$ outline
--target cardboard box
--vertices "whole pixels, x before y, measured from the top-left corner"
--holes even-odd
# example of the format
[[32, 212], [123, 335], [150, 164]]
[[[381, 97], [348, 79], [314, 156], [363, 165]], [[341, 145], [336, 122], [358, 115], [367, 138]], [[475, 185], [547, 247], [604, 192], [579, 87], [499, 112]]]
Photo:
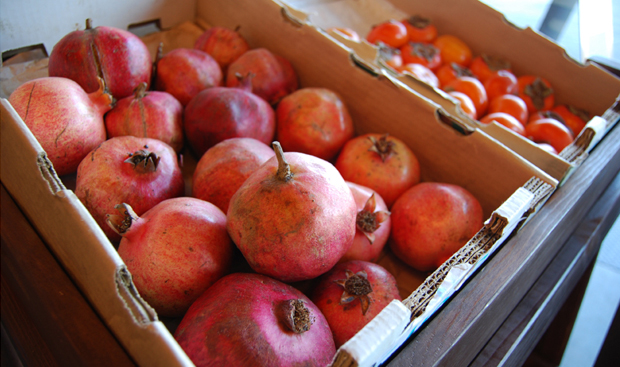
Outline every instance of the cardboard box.
[[[372, 26], [390, 19], [402, 20], [414, 14], [427, 17], [436, 25], [439, 34], [452, 34], [460, 38], [471, 48], [474, 55], [485, 54], [502, 58], [510, 62], [515, 75], [538, 75], [547, 79], [555, 89], [556, 103], [565, 103], [588, 111], [594, 116], [574, 143], [558, 155], [548, 153], [525, 138], [496, 123], [485, 125], [466, 116], [458, 106], [458, 102], [440, 90], [431, 88], [411, 75], [402, 76], [392, 73], [399, 81], [438, 104], [465, 126], [482, 130], [560, 181], [560, 186], [587, 157], [588, 153], [620, 118], [620, 108], [617, 103], [620, 93], [620, 79], [594, 63], [581, 63], [569, 57], [562, 48], [541, 34], [529, 28], [523, 29], [508, 22], [501, 13], [476, 0], [443, 0], [432, 2], [421, 0], [287, 0], [288, 4], [301, 11], [296, 15], [304, 21], [326, 30], [332, 27], [347, 27], [354, 30], [363, 38], [367, 35]], [[381, 68], [390, 69], [377, 56], [376, 51], [368, 50], [368, 43], [354, 44], [331, 31], [333, 38], [350, 46], [358, 58], [376, 73], [382, 73]]]
[[[301, 87], [319, 86], [332, 89], [341, 95], [350, 111], [358, 134], [370, 132], [388, 133], [402, 139], [418, 156], [422, 169], [422, 180], [454, 183], [465, 187], [480, 200], [487, 222], [465, 247], [430, 275], [412, 270], [386, 251], [379, 263], [395, 274], [404, 301], [392, 303], [361, 332], [339, 349], [332, 365], [369, 365], [383, 361], [430, 318], [511, 234], [532, 216], [558, 186], [556, 179], [509, 149], [480, 129], [458, 129], [462, 125], [440, 105], [398, 82], [389, 75], [373, 74], [352, 60], [350, 47], [337, 42], [314, 25], [299, 21], [295, 10], [277, 1], [267, 0], [200, 0], [179, 5], [172, 1], [157, 2], [145, 0], [131, 6], [119, 1], [117, 5], [66, 1], [57, 6], [58, 16], [40, 18], [49, 10], [39, 3], [21, 4], [25, 8], [37, 9], [26, 18], [17, 5], [0, 15], [3, 23], [15, 32], [2, 33], [2, 46], [17, 48], [42, 43], [47, 51], [76, 24], [90, 16], [95, 25], [110, 25], [125, 29], [129, 24], [158, 19], [165, 31], [143, 37], [153, 52], [160, 40], [168, 42], [170, 48], [190, 46], [205, 27], [216, 25], [239, 29], [252, 47], [264, 47], [290, 60], [298, 74]], [[73, 177], [58, 177], [42, 148], [6, 99], [1, 99], [2, 132], [2, 181], [83, 293], [133, 359], [140, 365], [155, 366], [193, 365], [172, 337], [173, 323], [166, 326], [149, 305], [141, 299], [122, 260], [96, 223], [72, 191]], [[186, 178], [195, 163], [189, 156], [186, 160]]]

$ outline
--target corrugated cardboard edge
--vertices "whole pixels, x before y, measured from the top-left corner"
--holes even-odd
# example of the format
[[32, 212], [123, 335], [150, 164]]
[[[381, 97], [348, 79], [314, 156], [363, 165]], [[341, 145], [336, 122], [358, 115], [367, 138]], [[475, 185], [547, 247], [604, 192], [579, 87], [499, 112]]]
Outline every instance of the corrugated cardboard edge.
[[[2, 164], [0, 177], [3, 183], [28, 218], [93, 307], [136, 363], [146, 366], [194, 366], [162, 322], [158, 321], [155, 311], [140, 297], [122, 260], [103, 232], [73, 192], [65, 188], [53, 169], [43, 149], [7, 100], [1, 98], [1, 130]], [[142, 352], [151, 349], [151, 354]]]

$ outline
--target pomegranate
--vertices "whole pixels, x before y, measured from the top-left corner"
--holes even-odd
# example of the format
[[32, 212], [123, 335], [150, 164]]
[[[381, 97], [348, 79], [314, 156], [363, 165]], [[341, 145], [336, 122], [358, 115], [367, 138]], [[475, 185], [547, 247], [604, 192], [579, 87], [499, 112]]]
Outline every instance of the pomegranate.
[[194, 47], [211, 55], [218, 63], [225, 74], [229, 65], [244, 53], [250, 49], [249, 45], [245, 39], [237, 30], [233, 30], [225, 27], [217, 26], [213, 26], [202, 33], [195, 42]]
[[277, 156], [271, 158], [248, 177], [231, 199], [227, 213], [228, 219], [227, 227], [231, 237], [253, 270], [286, 282], [295, 282], [314, 278], [331, 269], [350, 247], [355, 234], [356, 206], [351, 191], [336, 169], [329, 162], [307, 154], [294, 152], [284, 153], [279, 143], [274, 141], [273, 146]]
[[409, 189], [396, 202], [391, 210], [392, 228], [389, 245], [394, 254], [410, 266], [420, 271], [428, 271], [433, 270], [443, 263], [470, 240], [483, 227], [483, 213], [480, 203], [471, 193], [461, 186], [446, 183], [428, 182], [423, 182]]
[[106, 215], [108, 224], [122, 236], [118, 249], [118, 253], [125, 263], [141, 296], [162, 316], [171, 317], [181, 317], [197, 298], [229, 270], [233, 253], [233, 245], [226, 230], [226, 215], [212, 204], [195, 198], [180, 197], [165, 200], [157, 204], [140, 216], [133, 211], [130, 205], [124, 204], [117, 205], [119, 213]]
[[174, 151], [169, 145], [156, 139], [127, 136], [122, 136], [109, 139], [102, 143], [85, 157], [78, 167], [77, 172], [75, 193], [111, 241], [117, 244], [120, 240], [120, 235], [113, 230], [106, 222], [106, 215], [115, 212], [115, 205], [124, 203], [129, 204], [138, 215], [142, 215], [149, 209], [163, 200], [183, 195], [185, 187], [182, 174]]
[[86, 155], [106, 139], [106, 134], [104, 122], [104, 114], [112, 108], [113, 97], [104, 90], [103, 80], [99, 78], [100, 84], [99, 89], [92, 93], [88, 94], [75, 82], [67, 78], [55, 77], [44, 77], [25, 82], [12, 92], [8, 100], [18, 114], [31, 131], [47, 154], [59, 176], [75, 173], [79, 164]]
[[336, 167], [345, 180], [365, 186], [377, 192], [384, 200], [389, 209], [399, 196], [412, 186], [420, 182], [420, 167], [417, 157], [403, 141], [387, 134], [370, 133], [358, 136], [348, 141], [343, 148], [335, 164]]
[[274, 137], [276, 123], [274, 110], [267, 102], [250, 92], [250, 82], [249, 78], [244, 78], [244, 83], [237, 88], [219, 87], [210, 88], [202, 91], [194, 97], [190, 103], [186, 106], [184, 114], [184, 131], [191, 148], [199, 159], [210, 147], [224, 140], [236, 137], [247, 137], [256, 139], [266, 144], [270, 144]]
[[152, 61], [150, 53], [147, 47], [139, 37], [127, 31], [113, 27], [100, 26], [93, 28], [91, 19], [86, 19], [86, 29], [73, 31], [64, 36], [52, 49], [49, 59], [49, 76], [65, 77], [74, 80], [89, 94], [99, 89], [98, 77], [103, 79], [109, 91], [117, 100], [131, 95], [136, 87], [143, 82], [149, 83], [152, 71]]
[[357, 206], [358, 211], [356, 219], [356, 225], [357, 229], [352, 246], [338, 262], [343, 262], [351, 260], [376, 261], [388, 240], [390, 232], [391, 226], [390, 214], [384, 201], [375, 191], [366, 187], [348, 181], [347, 184], [351, 190]]
[[178, 153], [182, 150], [184, 142], [183, 127], [183, 107], [177, 99], [167, 92], [153, 91], [146, 91], [147, 84], [143, 82], [138, 87], [133, 95], [119, 100], [113, 109], [106, 114], [104, 118], [108, 138], [128, 135], [158, 139], [168, 144]]
[[274, 155], [274, 151], [266, 144], [253, 138], [233, 138], [222, 141], [211, 148], [200, 158], [193, 175], [192, 186], [192, 196], [212, 203], [226, 213], [228, 209], [230, 199], [247, 178], [261, 165]]
[[226, 86], [231, 87], [235, 87], [241, 84], [237, 75], [245, 77], [251, 73], [253, 77], [251, 80], [252, 92], [264, 99], [272, 105], [276, 105], [282, 98], [298, 89], [298, 78], [296, 73], [289, 60], [264, 48], [255, 48], [247, 51], [236, 60], [229, 65], [226, 76]]
[[276, 110], [276, 136], [284, 151], [292, 151], [310, 154], [326, 160], [332, 160], [346, 142], [354, 137], [354, 126], [346, 106], [337, 93], [325, 88], [302, 88], [284, 97], [278, 104]]
[[333, 334], [334, 340], [337, 348], [353, 337], [358, 332], [394, 299], [401, 300], [395, 278], [383, 267], [374, 263], [357, 260], [353, 260], [346, 262], [340, 263], [328, 272], [320, 277], [317, 284], [312, 292], [311, 299], [321, 311], [325, 317]]
[[327, 366], [332, 360], [336, 352], [332, 335], [325, 318], [311, 300], [293, 287], [263, 275], [251, 273], [233, 273], [222, 278], [204, 292], [190, 307], [174, 333], [174, 337], [184, 351], [197, 367], [208, 366]]
[[155, 89], [168, 92], [178, 99], [184, 107], [187, 105], [193, 97], [203, 90], [209, 88], [223, 85], [223, 73], [218, 63], [207, 53], [197, 49], [177, 48], [158, 58], [156, 64]]

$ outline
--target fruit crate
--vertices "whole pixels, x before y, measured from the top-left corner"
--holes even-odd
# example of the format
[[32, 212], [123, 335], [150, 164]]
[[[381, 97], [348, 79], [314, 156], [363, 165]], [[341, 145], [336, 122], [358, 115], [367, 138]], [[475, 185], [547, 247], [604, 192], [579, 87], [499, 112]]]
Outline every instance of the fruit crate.
[[[64, 4], [73, 10], [38, 23], [44, 9], [24, 20], [15, 9], [2, 15], [3, 22], [14, 24], [15, 32], [3, 36], [3, 43], [15, 48], [41, 44], [48, 52], [58, 40], [90, 16], [95, 24], [128, 28], [129, 24], [159, 23], [163, 30], [142, 36], [154, 56], [160, 40], [169, 48], [190, 47], [203, 30], [214, 25], [237, 28], [253, 47], [265, 47], [291, 61], [303, 87], [319, 86], [332, 89], [341, 95], [350, 111], [358, 135], [369, 132], [388, 133], [405, 141], [418, 157], [422, 168], [422, 181], [450, 182], [465, 187], [480, 200], [487, 222], [467, 245], [430, 275], [412, 270], [387, 251], [378, 262], [395, 275], [404, 302], [394, 302], [361, 332], [339, 349], [332, 365], [371, 365], [385, 360], [429, 319], [439, 313], [442, 306], [485, 262], [510, 236], [532, 218], [557, 187], [558, 180], [512, 151], [480, 129], [461, 131], [459, 121], [433, 100], [415, 92], [389, 74], [371, 73], [351, 57], [351, 49], [311, 24], [301, 21], [296, 10], [278, 1], [264, 0], [201, 0], [179, 6], [170, 0], [158, 5], [148, 1], [129, 7], [120, 1], [112, 14], [92, 10], [105, 5], [90, 4], [86, 9], [68, 1]], [[6, 99], [2, 99], [2, 182], [46, 241], [77, 285], [133, 359], [140, 365], [188, 365], [192, 364], [171, 335], [175, 320], [162, 320], [140, 296], [133, 285], [131, 276], [112, 245], [74, 194], [74, 176], [58, 177], [41, 147]], [[184, 168], [188, 188], [196, 159], [187, 153]], [[35, 65], [35, 75], [45, 74], [44, 58]]]
[[[296, 9], [295, 15], [299, 22], [312, 24], [328, 32], [335, 40], [349, 46], [353, 58], [372, 73], [379, 75], [388, 73], [396, 79], [398, 83], [430, 99], [457, 120], [461, 130], [481, 129], [558, 180], [561, 186], [585, 159], [594, 147], [620, 119], [620, 108], [617, 103], [620, 96], [620, 79], [595, 63], [589, 61], [582, 63], [569, 57], [561, 47], [543, 35], [529, 28], [521, 28], [512, 24], [499, 12], [476, 0], [441, 0], [437, 2], [418, 0], [338, 0], [334, 1], [314, 0], [286, 0], [287, 4]], [[329, 29], [333, 27], [347, 27], [357, 32], [364, 39], [372, 27], [389, 19], [402, 20], [415, 14], [430, 19], [437, 28], [439, 34], [449, 34], [459, 37], [470, 47], [474, 56], [484, 54], [510, 61], [514, 75], [537, 75], [547, 79], [555, 90], [556, 104], [567, 104], [586, 110], [593, 116], [574, 142], [557, 155], [546, 151], [525, 138], [496, 123], [484, 124], [464, 114], [457, 101], [440, 89], [431, 87], [410, 74], [399, 74], [383, 62], [377, 49], [364, 40], [356, 43]]]

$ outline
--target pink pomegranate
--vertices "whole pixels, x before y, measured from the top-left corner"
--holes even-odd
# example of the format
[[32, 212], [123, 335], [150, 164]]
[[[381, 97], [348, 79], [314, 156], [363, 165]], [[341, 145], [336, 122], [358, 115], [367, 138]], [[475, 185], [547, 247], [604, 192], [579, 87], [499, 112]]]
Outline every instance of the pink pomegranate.
[[387, 306], [394, 299], [401, 300], [395, 278], [383, 267], [374, 263], [355, 260], [338, 264], [327, 273], [321, 276], [316, 286], [313, 290], [311, 298], [326, 318], [334, 337], [337, 348], [349, 340]]
[[393, 205], [397, 198], [412, 186], [420, 183], [420, 166], [417, 157], [404, 141], [387, 134], [370, 133], [357, 136], [346, 143], [342, 149], [335, 163], [336, 167], [345, 180], [365, 186], [374, 190], [383, 198], [389, 209]]
[[403, 261], [419, 271], [431, 271], [439, 266], [469, 241], [483, 227], [483, 212], [480, 203], [471, 193], [461, 186], [452, 184], [432, 182], [423, 182], [409, 189], [396, 201], [391, 211], [392, 227], [391, 237], [389, 243], [391, 250]]
[[197, 367], [210, 366], [326, 366], [331, 363], [336, 351], [330, 329], [324, 317], [312, 301], [293, 287], [263, 275], [251, 273], [233, 273], [222, 278], [209, 288], [192, 304], [174, 333], [175, 339]]
[[223, 141], [210, 148], [200, 159], [193, 174], [192, 187], [192, 196], [212, 203], [226, 213], [228, 209], [230, 199], [247, 178], [261, 165], [274, 155], [274, 151], [266, 144], [253, 138], [232, 138]]
[[195, 95], [205, 89], [223, 85], [223, 73], [218, 63], [207, 53], [197, 49], [177, 48], [158, 58], [156, 65], [155, 90], [165, 91], [171, 94], [185, 107]]
[[132, 279], [140, 294], [157, 312], [160, 316], [179, 317], [183, 315], [194, 301], [210, 286], [227, 273], [230, 267], [234, 247], [226, 230], [226, 215], [212, 204], [195, 198], [180, 197], [165, 200], [155, 205], [141, 216], [137, 215], [128, 204], [118, 205], [118, 214], [109, 214], [107, 218], [108, 224], [122, 236], [118, 252], [132, 275]]
[[251, 87], [249, 78], [244, 78], [244, 83], [235, 88], [221, 87], [216, 87], [203, 90], [186, 106], [184, 114], [184, 129], [189, 145], [199, 159], [209, 148], [220, 142], [230, 138], [241, 137], [253, 138], [269, 145], [274, 138], [276, 121], [274, 109], [265, 101], [249, 91]]
[[129, 136], [109, 138], [84, 158], [78, 167], [77, 172], [75, 193], [112, 242], [120, 242], [120, 237], [106, 222], [107, 214], [116, 212], [115, 206], [124, 203], [129, 204], [138, 215], [142, 215], [149, 209], [163, 200], [183, 195], [185, 187], [182, 174], [174, 150], [167, 144], [155, 139]]
[[338, 94], [326, 88], [301, 88], [286, 96], [278, 103], [276, 110], [276, 137], [285, 151], [295, 151], [310, 154], [329, 161], [335, 157], [346, 142], [354, 137], [354, 128], [353, 123], [345, 104]]
[[250, 49], [249, 45], [243, 36], [238, 31], [224, 27], [218, 26], [213, 26], [202, 33], [196, 41], [194, 47], [211, 55], [218, 63], [225, 74], [229, 65], [244, 53]]
[[341, 258], [339, 262], [343, 262], [351, 260], [360, 260], [373, 262], [378, 260], [380, 254], [388, 240], [390, 232], [391, 226], [390, 214], [386, 205], [381, 196], [371, 189], [351, 182], [347, 182], [356, 202], [358, 211], [356, 219], [356, 224], [357, 228], [354, 240], [352, 245], [345, 255]]
[[296, 73], [289, 60], [264, 48], [258, 48], [249, 50], [243, 54], [228, 67], [226, 78], [226, 86], [231, 87], [237, 87], [240, 83], [237, 74], [244, 77], [250, 74], [254, 75], [251, 81], [252, 87], [252, 92], [264, 99], [272, 105], [276, 105], [283, 97], [298, 89], [298, 78]]
[[276, 154], [254, 172], [241, 186], [231, 199], [227, 213], [229, 234], [250, 265], [255, 271], [286, 282], [294, 282], [314, 278], [331, 269], [350, 247], [355, 234], [356, 206], [351, 191], [333, 165], [322, 159], [302, 153], [283, 153], [279, 143], [274, 141], [273, 146]]
[[53, 164], [58, 176], [75, 173], [79, 164], [86, 155], [106, 139], [106, 134], [104, 122], [104, 114], [112, 108], [113, 99], [111, 95], [105, 92], [103, 80], [99, 79], [101, 83], [98, 90], [88, 94], [75, 82], [67, 78], [53, 77], [44, 77], [25, 82], [12, 92], [8, 100], [39, 142]]
[[147, 83], [141, 83], [132, 96], [126, 97], [118, 101], [113, 109], [106, 114], [104, 118], [108, 138], [128, 135], [158, 139], [168, 144], [179, 154], [184, 145], [183, 124], [183, 107], [177, 99], [167, 92], [153, 91], [146, 91]]
[[49, 76], [56, 76], [69, 78], [77, 82], [88, 93], [94, 92], [99, 88], [98, 77], [104, 80], [109, 92], [118, 100], [131, 95], [136, 87], [143, 82], [150, 83], [152, 68], [152, 59], [148, 48], [140, 38], [130, 32], [113, 27], [100, 26], [93, 28], [91, 19], [86, 19], [86, 29], [73, 31], [64, 36], [52, 49], [49, 59]]

